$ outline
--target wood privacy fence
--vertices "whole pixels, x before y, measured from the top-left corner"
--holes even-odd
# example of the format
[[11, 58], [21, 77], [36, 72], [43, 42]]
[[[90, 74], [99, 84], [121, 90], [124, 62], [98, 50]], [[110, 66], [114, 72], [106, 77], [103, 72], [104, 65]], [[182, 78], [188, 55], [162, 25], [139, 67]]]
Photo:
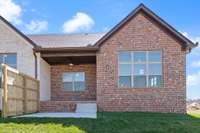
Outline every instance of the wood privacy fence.
[[39, 81], [35, 79], [21, 73], [20, 73], [16, 70], [8, 66], [3, 64], [4, 65], [1, 65], [2, 78], [1, 82], [2, 94], [2, 117], [14, 116], [18, 115], [31, 113], [38, 112], [39, 110]]

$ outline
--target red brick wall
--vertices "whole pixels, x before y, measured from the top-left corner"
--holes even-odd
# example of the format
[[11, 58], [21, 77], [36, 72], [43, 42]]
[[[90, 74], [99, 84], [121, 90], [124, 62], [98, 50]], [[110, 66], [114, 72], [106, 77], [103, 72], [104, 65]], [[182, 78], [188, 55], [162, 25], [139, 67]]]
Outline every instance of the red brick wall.
[[40, 101], [40, 112], [75, 112], [76, 108], [76, 103], [72, 102], [64, 101]]
[[[185, 60], [186, 52], [182, 49], [179, 41], [172, 36], [155, 22], [145, 15], [140, 13], [127, 23], [113, 35], [102, 44], [100, 50], [97, 54], [97, 99], [98, 109], [104, 111], [139, 111], [162, 112], [169, 112], [186, 113], [186, 89]], [[117, 52], [121, 50], [139, 50], [144, 51], [161, 50], [163, 55], [163, 86], [159, 88], [132, 88], [122, 89], [118, 88], [118, 71]]]
[[[52, 65], [51, 68], [51, 100], [56, 101], [73, 101], [96, 100], [96, 65], [94, 64], [83, 64], [79, 65], [75, 65], [73, 66], [65, 65]], [[63, 89], [62, 76], [62, 74], [65, 72], [85, 72], [85, 76], [86, 84], [85, 91], [76, 92], [72, 92], [66, 91]]]

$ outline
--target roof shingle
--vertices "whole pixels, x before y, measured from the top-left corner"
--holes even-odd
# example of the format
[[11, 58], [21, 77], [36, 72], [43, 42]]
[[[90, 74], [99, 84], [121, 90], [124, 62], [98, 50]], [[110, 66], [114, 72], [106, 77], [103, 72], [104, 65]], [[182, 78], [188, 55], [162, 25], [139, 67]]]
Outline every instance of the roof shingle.
[[94, 45], [97, 41], [105, 35], [105, 33], [87, 33], [83, 34], [84, 33], [80, 34], [50, 34], [32, 35], [27, 35], [29, 38], [39, 46], [41, 46], [43, 48], [51, 48], [68, 47], [83, 47], [90, 46]]

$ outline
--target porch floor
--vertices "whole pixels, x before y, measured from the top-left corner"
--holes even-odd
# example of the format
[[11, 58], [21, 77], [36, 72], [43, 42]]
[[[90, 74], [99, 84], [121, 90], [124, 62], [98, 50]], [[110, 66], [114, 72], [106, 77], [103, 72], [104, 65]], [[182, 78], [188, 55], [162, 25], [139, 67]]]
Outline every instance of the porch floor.
[[40, 113], [36, 113], [24, 115], [17, 116], [14, 118], [23, 117], [31, 117], [46, 118], [44, 117], [49, 118], [95, 118], [93, 119], [97, 118], [97, 116], [96, 112], [83, 113], [73, 112], [75, 113], [61, 112], [42, 112]]

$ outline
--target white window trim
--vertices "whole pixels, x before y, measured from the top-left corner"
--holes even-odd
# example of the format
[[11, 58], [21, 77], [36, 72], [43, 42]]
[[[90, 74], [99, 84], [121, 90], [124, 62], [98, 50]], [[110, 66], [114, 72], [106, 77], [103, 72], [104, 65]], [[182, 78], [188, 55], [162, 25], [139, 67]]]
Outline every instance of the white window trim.
[[[63, 85], [65, 82], [63, 81], [64, 75], [65, 73], [72, 74], [73, 74], [72, 81], [71, 80], [72, 86], [72, 90], [65, 90], [63, 86], [63, 88], [65, 91], [74, 92], [76, 92], [85, 91], [85, 82], [86, 84], [85, 77], [85, 72], [79, 71], [81, 72], [64, 72], [62, 75], [62, 81]], [[84, 84], [84, 90], [79, 90], [77, 91], [75, 88], [75, 84], [74, 86], [75, 82], [83, 82], [81, 81], [75, 81], [75, 76], [73, 76], [77, 73], [83, 73], [84, 77], [84, 82], [83, 80]]]
[[[157, 88], [162, 87], [163, 81], [163, 60], [162, 51], [160, 50], [156, 50], [154, 51], [120, 51], [117, 53], [118, 65], [118, 88], [128, 88], [130, 87], [120, 87], [119, 82], [119, 76], [120, 78], [119, 71], [119, 65], [122, 64], [130, 64], [131, 66], [131, 86], [130, 88], [142, 88], [140, 87], [135, 87], [134, 84], [134, 76], [137, 76], [134, 73], [134, 65], [137, 64], [145, 64], [146, 68], [146, 74], [143, 76], [146, 76], [146, 87], [141, 87], [144, 88]], [[149, 71], [149, 64], [160, 64], [161, 66], [161, 74], [159, 76], [161, 76], [161, 85], [157, 87], [155, 86], [149, 86], [149, 76], [157, 76], [159, 75], [157, 74], [150, 74]], [[145, 52], [146, 54], [146, 61], [144, 62], [134, 62], [133, 57], [134, 59], [134, 53], [137, 52]], [[131, 56], [131, 61], [119, 61], [119, 56], [118, 56], [120, 52], [130, 52]], [[149, 53], [152, 52], [160, 52], [161, 56], [161, 60], [159, 61], [149, 61]]]

